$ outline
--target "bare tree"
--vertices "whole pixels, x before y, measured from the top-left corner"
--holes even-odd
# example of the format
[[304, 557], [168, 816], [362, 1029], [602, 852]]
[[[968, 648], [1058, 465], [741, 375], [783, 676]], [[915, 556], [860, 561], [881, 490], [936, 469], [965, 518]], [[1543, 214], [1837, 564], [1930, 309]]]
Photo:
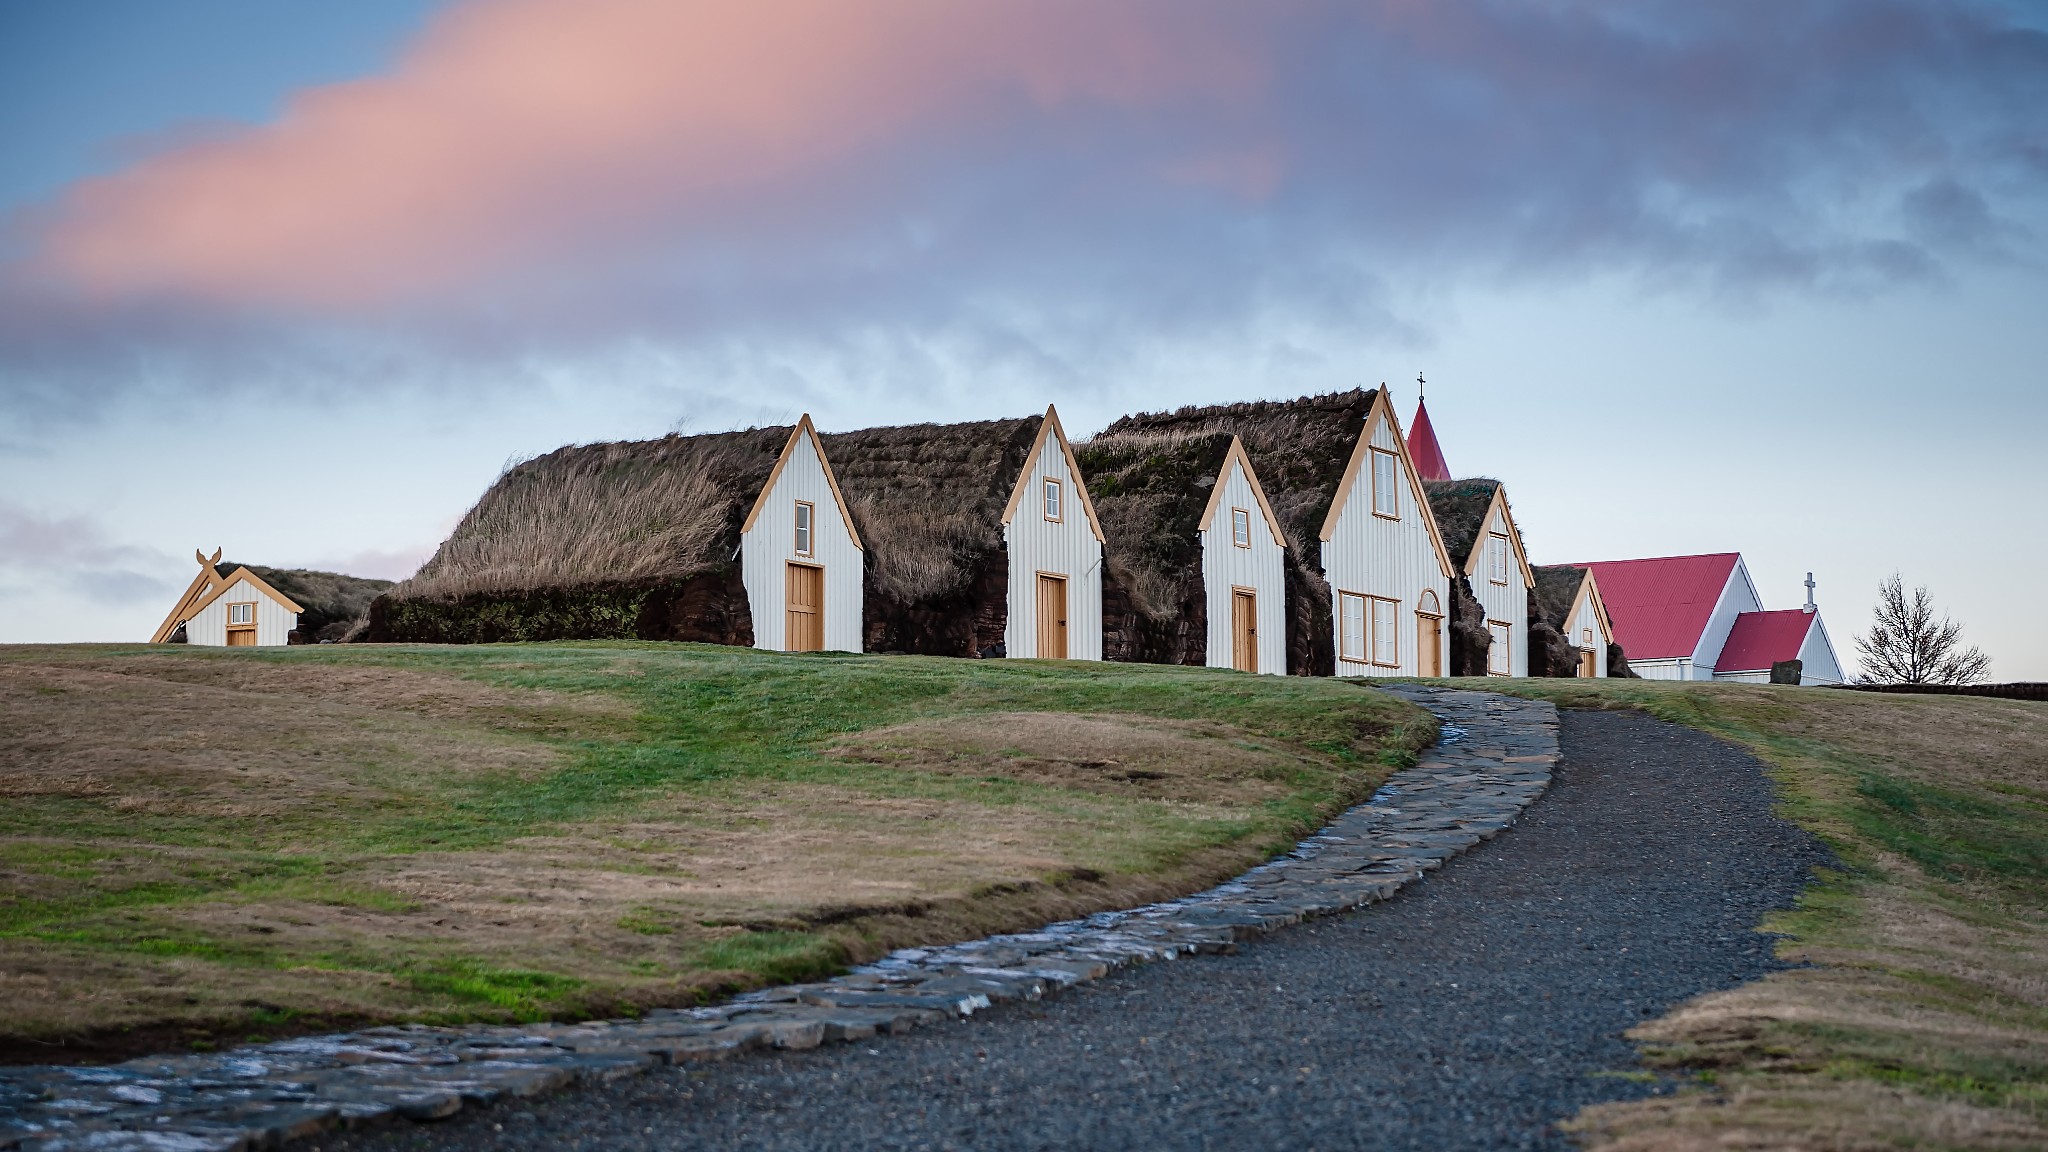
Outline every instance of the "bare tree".
[[1867, 683], [1943, 684], [1956, 685], [1973, 683], [1983, 678], [1990, 659], [1974, 646], [1958, 650], [1962, 627], [1943, 616], [1938, 621], [1926, 586], [1916, 587], [1908, 597], [1899, 574], [1895, 572], [1880, 584], [1880, 599], [1870, 633], [1854, 638], [1863, 665], [1860, 680]]

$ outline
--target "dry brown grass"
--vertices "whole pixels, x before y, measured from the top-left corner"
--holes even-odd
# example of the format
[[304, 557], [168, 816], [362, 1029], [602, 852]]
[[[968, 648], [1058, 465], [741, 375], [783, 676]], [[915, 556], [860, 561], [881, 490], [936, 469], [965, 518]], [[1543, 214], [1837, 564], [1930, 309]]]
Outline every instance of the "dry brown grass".
[[572, 446], [507, 469], [421, 570], [392, 591], [401, 598], [440, 597], [685, 577], [725, 560], [737, 543], [738, 528], [791, 432], [783, 427], [645, 441]]
[[1833, 843], [1851, 869], [1809, 892], [1799, 910], [1773, 919], [1769, 927], [1789, 934], [1780, 954], [1814, 965], [1696, 1000], [1632, 1032], [1652, 1067], [1700, 1073], [1703, 1087], [1669, 1099], [1602, 1106], [1578, 1118], [1579, 1137], [1595, 1149], [1733, 1149], [2048, 1148], [2048, 835], [2048, 710], [2038, 703], [1965, 697], [1890, 696], [1785, 687], [1568, 682], [1515, 684], [1515, 690], [1583, 706], [1637, 706], [1745, 744], [1774, 766], [1790, 813]]
[[1076, 456], [1089, 486], [1105, 537], [1105, 560], [1140, 613], [1157, 620], [1171, 619], [1182, 610], [1189, 582], [1200, 575], [1200, 518], [1217, 481], [1231, 438], [1219, 432], [1165, 428], [1100, 435], [1076, 446]]
[[[1247, 867], [1293, 824], [1371, 788], [1387, 769], [1371, 758], [1407, 710], [1336, 685], [1266, 684], [1202, 673], [910, 659], [797, 657], [681, 646], [512, 646], [490, 649], [0, 649], [0, 1059], [72, 1059], [373, 1020], [499, 1018], [676, 1003], [908, 944], [940, 942], [1183, 893]], [[1332, 741], [1355, 741], [1364, 761], [1331, 753]]]

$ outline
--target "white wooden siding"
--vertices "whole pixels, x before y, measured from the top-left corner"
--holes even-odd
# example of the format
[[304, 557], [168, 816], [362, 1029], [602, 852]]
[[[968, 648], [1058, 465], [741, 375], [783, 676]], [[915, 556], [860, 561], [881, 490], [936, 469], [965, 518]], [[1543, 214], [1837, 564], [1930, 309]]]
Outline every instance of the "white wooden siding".
[[[787, 562], [816, 564], [824, 569], [824, 649], [859, 653], [863, 645], [864, 557], [854, 544], [844, 509], [836, 501], [815, 440], [806, 427], [769, 492], [752, 529], [742, 534], [742, 579], [747, 592], [757, 648], [780, 652], [785, 649]], [[796, 552], [795, 508], [799, 500], [814, 506], [812, 553], [806, 557]]]
[[1742, 560], [1738, 556], [1684, 675], [1673, 678], [1712, 680], [1714, 666], [1740, 613], [1764, 610]]
[[297, 614], [288, 611], [285, 607], [243, 578], [239, 580], [186, 624], [187, 642], [194, 645], [225, 646], [227, 642], [227, 604], [254, 601], [256, 605], [257, 646], [283, 646], [289, 643], [289, 632], [297, 626]]
[[[1383, 675], [1419, 676], [1416, 613], [1423, 590], [1434, 590], [1438, 604], [1449, 604], [1449, 588], [1438, 559], [1425, 509], [1417, 505], [1405, 462], [1396, 461], [1399, 520], [1390, 520], [1373, 514], [1371, 470], [1368, 460], [1353, 478], [1353, 488], [1345, 495], [1342, 515], [1321, 548], [1323, 568], [1333, 590], [1396, 600], [1396, 628], [1399, 639], [1399, 665], [1391, 668], [1343, 658], [1340, 615], [1333, 604], [1333, 648], [1337, 651], [1336, 674], [1340, 676]], [[1373, 427], [1371, 445], [1391, 450], [1399, 449], [1391, 422], [1381, 419]], [[1440, 629], [1438, 667], [1448, 668], [1448, 629]]]
[[1579, 601], [1577, 611], [1569, 621], [1566, 639], [1575, 650], [1586, 648], [1585, 634], [1590, 631], [1596, 656], [1596, 676], [1605, 678], [1608, 673], [1608, 661], [1607, 646], [1610, 639], [1602, 625], [1592, 598], [1589, 594]]
[[1823, 622], [1816, 611], [1811, 627], [1799, 653], [1799, 658], [1802, 662], [1802, 684], [1829, 686], [1842, 684], [1845, 678]]
[[[1063, 444], [1056, 432], [1047, 435], [1035, 460], [1031, 461], [1023, 496], [1004, 534], [1009, 558], [1008, 613], [1005, 634], [1006, 652], [1011, 657], [1028, 658], [1037, 656], [1037, 577], [1040, 572], [1068, 578], [1068, 659], [1095, 660], [1102, 659], [1101, 544], [1096, 538], [1079, 495], [1080, 480], [1068, 468]], [[1045, 520], [1044, 479], [1061, 481], [1061, 521]]]
[[[1510, 637], [1510, 676], [1523, 677], [1528, 675], [1527, 586], [1520, 563], [1515, 556], [1513, 543], [1507, 538], [1512, 529], [1501, 509], [1497, 507], [1492, 510], [1475, 546], [1478, 555], [1469, 580], [1475, 596], [1483, 606], [1488, 620], [1506, 623]], [[1492, 583], [1496, 562], [1505, 568], [1506, 584]], [[1454, 563], [1464, 564], [1464, 558], [1453, 557]], [[1505, 551], [1505, 556], [1495, 556], [1498, 551]]]
[[[1286, 674], [1284, 550], [1274, 539], [1242, 464], [1233, 456], [1219, 482], [1223, 489], [1211, 527], [1201, 533], [1207, 613], [1207, 666], [1214, 668], [1232, 668], [1232, 588], [1250, 588], [1255, 594], [1258, 671], [1263, 674]], [[1250, 548], [1234, 545], [1231, 510], [1244, 509], [1250, 517]]]

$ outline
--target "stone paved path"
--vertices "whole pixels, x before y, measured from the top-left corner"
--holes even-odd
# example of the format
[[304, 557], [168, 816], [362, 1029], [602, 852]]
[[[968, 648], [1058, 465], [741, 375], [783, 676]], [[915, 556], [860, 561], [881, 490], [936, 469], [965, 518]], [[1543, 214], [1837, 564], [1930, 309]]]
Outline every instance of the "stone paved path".
[[[1399, 1147], [1400, 1116], [1459, 1114], [1491, 1135], [1478, 1143], [1425, 1124], [1429, 1147], [1538, 1141], [1590, 1084], [1610, 1094], [1624, 1081], [1587, 1081], [1586, 1037], [1549, 1019], [1562, 1006], [1578, 1025], [1586, 974], [1570, 972], [1557, 989], [1523, 982], [1500, 1020], [1436, 1019], [1444, 983], [1477, 956], [1556, 963], [1555, 941], [1502, 936], [1486, 895], [1451, 882], [1472, 860], [1377, 913], [1298, 929], [1234, 955], [1107, 974], [1132, 962], [1214, 950], [1305, 917], [1375, 901], [1501, 828], [1544, 787], [1555, 752], [1549, 710], [1467, 693], [1427, 697], [1467, 733], [1288, 858], [1197, 898], [952, 949], [904, 953], [838, 981], [754, 997], [721, 1009], [619, 1024], [538, 1029], [388, 1030], [269, 1046], [224, 1058], [141, 1061], [109, 1070], [46, 1070], [0, 1081], [39, 1090], [14, 1113], [44, 1130], [16, 1133], [29, 1148], [216, 1148], [279, 1140], [350, 1120], [448, 1115], [469, 1102], [499, 1104], [447, 1126], [330, 1136], [334, 1148], [420, 1139], [465, 1146], [1212, 1146], [1329, 1141]], [[1777, 851], [1764, 901], [1720, 901], [1720, 919], [1671, 987], [1606, 1002], [1609, 1016], [1751, 976], [1763, 966], [1763, 942], [1745, 931], [1759, 909], [1795, 891], [1805, 867]], [[1585, 912], [1587, 856], [1601, 856], [1597, 834], [1523, 880], [1560, 892], [1524, 929], [1552, 937]], [[1735, 805], [1746, 822], [1773, 824], [1755, 766], [1739, 756], [1733, 770], [1693, 786], [1688, 808]], [[1544, 1088], [1534, 1112], [1456, 1090], [1476, 1042], [1481, 1066], [1499, 1063]], [[1416, 907], [1474, 900], [1465, 923], [1395, 940]], [[1371, 1037], [1388, 1023], [1433, 1036], [1439, 1054], [1419, 1060]], [[537, 1101], [511, 1100], [576, 1080], [601, 1081], [672, 1060], [682, 1067]], [[1611, 1019], [1596, 1036], [1594, 1068], [1629, 1060]], [[714, 1064], [708, 1059], [759, 1045], [805, 1050], [835, 1039], [854, 1043]], [[1649, 827], [1703, 829], [1699, 810], [1675, 822], [1668, 807], [1650, 814]], [[1662, 937], [1663, 912], [1636, 907], [1648, 935]], [[1620, 859], [1623, 887], [1641, 885], [1640, 860]], [[1566, 968], [1597, 967], [1605, 957], [1565, 952]], [[1682, 908], [1675, 939], [1700, 936]], [[952, 1021], [992, 1002], [999, 1007], [968, 1025]], [[1498, 994], [1468, 974], [1466, 996]], [[1041, 996], [1073, 983], [1082, 989], [1040, 1003]], [[1725, 760], [1725, 747], [1691, 736]]]

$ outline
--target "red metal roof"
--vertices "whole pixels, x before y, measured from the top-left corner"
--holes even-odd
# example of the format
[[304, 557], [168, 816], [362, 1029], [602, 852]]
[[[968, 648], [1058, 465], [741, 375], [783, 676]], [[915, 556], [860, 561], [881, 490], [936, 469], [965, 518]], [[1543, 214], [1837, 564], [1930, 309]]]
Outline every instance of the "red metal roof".
[[1743, 672], [1768, 671], [1774, 662], [1797, 658], [1817, 615], [1800, 609], [1747, 612], [1738, 616], [1715, 666], [1715, 672]]
[[1407, 437], [1407, 448], [1419, 478], [1425, 481], [1447, 481], [1453, 478], [1448, 468], [1423, 401], [1418, 399], [1417, 409]]
[[1738, 552], [1689, 556], [1585, 563], [1578, 566], [1592, 568], [1617, 638], [1629, 659], [1691, 658], [1740, 557]]

